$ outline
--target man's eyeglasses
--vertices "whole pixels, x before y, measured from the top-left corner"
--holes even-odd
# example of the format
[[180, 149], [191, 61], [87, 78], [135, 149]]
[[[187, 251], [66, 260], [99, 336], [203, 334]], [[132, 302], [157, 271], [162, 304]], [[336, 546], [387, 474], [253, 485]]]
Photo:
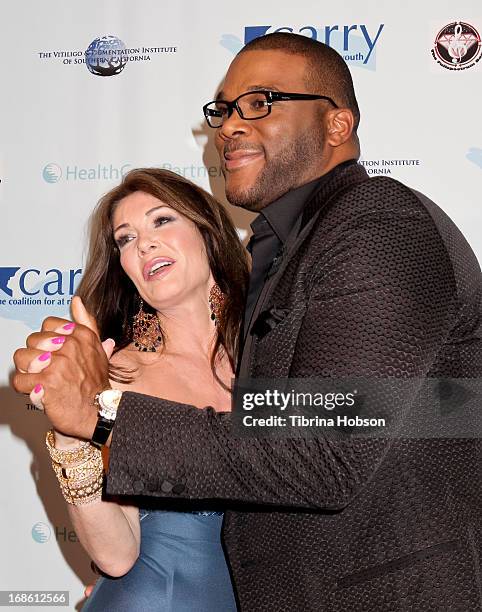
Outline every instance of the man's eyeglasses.
[[235, 108], [241, 118], [247, 120], [255, 120], [263, 118], [270, 114], [273, 102], [278, 101], [307, 100], [326, 100], [336, 108], [339, 108], [335, 102], [329, 97], [320, 95], [297, 93], [289, 93], [265, 90], [259, 90], [242, 94], [237, 98], [231, 102], [223, 100], [215, 100], [203, 106], [203, 111], [208, 124], [211, 128], [219, 128], [232, 114]]

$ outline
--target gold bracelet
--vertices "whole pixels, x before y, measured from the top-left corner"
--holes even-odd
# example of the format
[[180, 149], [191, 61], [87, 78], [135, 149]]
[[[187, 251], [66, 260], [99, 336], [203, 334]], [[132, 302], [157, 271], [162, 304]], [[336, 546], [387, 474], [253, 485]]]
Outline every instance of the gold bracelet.
[[67, 493], [69, 497], [75, 498], [79, 498], [84, 497], [102, 488], [103, 482], [103, 475], [99, 475], [96, 479], [93, 479], [89, 482], [84, 482], [81, 486], [77, 487], [72, 487], [68, 485], [61, 483], [60, 486], [63, 493]]
[[[85, 466], [69, 469], [64, 468], [52, 461], [52, 466], [60, 485], [72, 489], [78, 489], [88, 485], [96, 480], [104, 474], [102, 459], [100, 456], [100, 461], [90, 462]], [[75, 476], [68, 473], [74, 471]]]
[[65, 487], [72, 491], [79, 490], [92, 484], [93, 483], [97, 482], [98, 479], [103, 476], [103, 471], [101, 471], [83, 479], [73, 480], [58, 478], [60, 486]]
[[59, 483], [62, 494], [67, 502], [72, 505], [86, 504], [101, 498], [102, 493], [104, 470], [102, 452], [88, 441], [82, 442], [79, 446], [71, 450], [60, 450], [55, 448], [54, 431], [50, 429], [46, 437], [46, 445], [52, 460], [52, 467]]
[[71, 450], [60, 450], [55, 447], [54, 430], [49, 430], [46, 435], [46, 445], [49, 453], [52, 460], [59, 464], [70, 464], [84, 461], [92, 457], [97, 449], [88, 441], [84, 441], [77, 447]]
[[80, 483], [84, 482], [88, 482], [94, 480], [98, 477], [99, 473], [102, 473], [102, 469], [94, 468], [80, 472], [75, 474], [75, 478], [70, 474], [64, 475], [65, 469], [53, 464], [53, 468], [59, 483], [64, 484], [67, 486], [78, 487]]
[[53, 461], [52, 462], [52, 466], [57, 478], [67, 480], [83, 480], [90, 477], [93, 477], [103, 470], [103, 460], [101, 452], [99, 450], [92, 458], [85, 461], [72, 467], [68, 466], [63, 466]]
[[103, 473], [100, 473], [96, 479], [84, 484], [78, 488], [74, 488], [68, 485], [61, 483], [60, 484], [61, 491], [68, 504], [75, 505], [84, 504], [100, 498], [102, 494], [103, 480]]
[[98, 500], [101, 501], [102, 499], [102, 488], [98, 488], [100, 489], [95, 490], [90, 494], [80, 497], [74, 497], [70, 496], [67, 492], [63, 493], [64, 498], [67, 503], [71, 505], [76, 506], [94, 502]]
[[79, 499], [78, 499], [68, 502], [72, 505], [77, 506], [89, 504], [102, 498], [102, 489], [100, 489], [100, 490], [96, 492], [89, 496]]

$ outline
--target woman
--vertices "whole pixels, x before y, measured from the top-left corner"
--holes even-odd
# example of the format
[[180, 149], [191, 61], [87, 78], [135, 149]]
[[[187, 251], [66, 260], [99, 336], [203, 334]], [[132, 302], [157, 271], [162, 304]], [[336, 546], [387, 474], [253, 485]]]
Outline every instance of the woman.
[[[102, 198], [91, 220], [90, 250], [85, 271], [77, 293], [96, 320], [102, 338], [110, 337], [116, 341], [116, 351], [111, 360], [111, 378], [113, 387], [161, 397], [201, 407], [209, 405], [220, 411], [230, 411], [230, 385], [234, 372], [248, 273], [245, 253], [227, 213], [208, 193], [173, 172], [156, 169], [139, 169], [128, 172], [121, 184]], [[83, 609], [90, 611], [183, 611], [228, 612], [236, 609], [229, 575], [220, 540], [222, 513], [213, 506], [195, 510], [147, 507], [141, 499], [128, 500], [131, 505], [101, 498], [102, 462], [100, 451], [89, 445], [56, 432], [49, 435], [48, 445], [77, 535], [96, 565], [106, 576], [100, 578]]]

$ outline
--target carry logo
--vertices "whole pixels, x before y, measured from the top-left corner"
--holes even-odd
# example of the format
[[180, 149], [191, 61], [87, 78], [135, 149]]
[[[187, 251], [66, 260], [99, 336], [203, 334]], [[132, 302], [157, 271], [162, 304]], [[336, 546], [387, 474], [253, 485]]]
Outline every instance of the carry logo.
[[466, 158], [477, 166], [481, 169], [482, 169], [482, 148], [478, 147], [471, 147], [467, 153]]
[[82, 270], [73, 268], [68, 270], [62, 270], [55, 268], [44, 270], [36, 268], [6, 267], [0, 267], [0, 318], [21, 321], [28, 327], [35, 330], [39, 328], [44, 318], [50, 315], [62, 317], [68, 317], [70, 303], [82, 274]]
[[140, 45], [129, 47], [118, 37], [110, 34], [93, 39], [85, 50], [78, 49], [46, 51], [37, 52], [40, 60], [54, 60], [67, 66], [76, 65], [85, 65], [89, 72], [96, 76], [107, 77], [119, 75], [124, 69], [128, 63], [137, 62], [151, 62], [155, 55], [177, 53], [178, 48], [176, 45], [162, 46]]
[[453, 22], [443, 27], [436, 36], [434, 45], [431, 51], [432, 57], [438, 64], [444, 68], [456, 71], [463, 70], [474, 67], [480, 59], [482, 55], [481, 39], [478, 31], [471, 25], [461, 21]]
[[376, 48], [385, 25], [381, 23], [372, 28], [364, 24], [352, 24], [348, 25], [340, 24], [315, 26], [311, 25], [304, 25], [299, 27], [266, 25], [246, 26], [244, 30], [244, 43], [234, 34], [224, 34], [221, 39], [220, 44], [235, 55], [243, 46], [256, 38], [275, 32], [289, 32], [303, 35], [326, 44], [340, 53], [348, 64], [375, 71], [376, 67]]

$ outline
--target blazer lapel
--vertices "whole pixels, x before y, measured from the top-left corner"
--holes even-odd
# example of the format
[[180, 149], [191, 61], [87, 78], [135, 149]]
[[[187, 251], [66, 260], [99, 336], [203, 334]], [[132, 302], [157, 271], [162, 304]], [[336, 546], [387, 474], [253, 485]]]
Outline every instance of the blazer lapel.
[[358, 164], [350, 164], [336, 172], [333, 177], [321, 186], [304, 208], [301, 226], [298, 232], [294, 229], [290, 234], [284, 246], [273, 262], [255, 307], [249, 324], [237, 372], [238, 378], [248, 378], [249, 376], [256, 338], [256, 332], [260, 332], [261, 337], [266, 331], [267, 327], [272, 327], [285, 317], [280, 316], [282, 309], [267, 310], [271, 295], [284, 273], [289, 262], [294, 258], [319, 217], [322, 211], [329, 203], [356, 184], [369, 179], [365, 169]]
[[255, 337], [254, 333], [257, 326], [259, 332], [264, 318], [268, 326], [276, 323], [284, 317], [279, 317], [274, 314], [272, 323], [267, 322], [269, 310], [260, 320], [260, 315], [265, 308], [273, 291], [283, 274], [289, 262], [294, 256], [306, 238], [311, 228], [314, 224], [321, 211], [320, 208], [312, 217], [298, 235], [290, 234], [277, 260], [274, 261], [255, 307], [247, 333], [238, 370], [238, 376], [241, 378], [249, 378], [249, 373], [253, 342]]

